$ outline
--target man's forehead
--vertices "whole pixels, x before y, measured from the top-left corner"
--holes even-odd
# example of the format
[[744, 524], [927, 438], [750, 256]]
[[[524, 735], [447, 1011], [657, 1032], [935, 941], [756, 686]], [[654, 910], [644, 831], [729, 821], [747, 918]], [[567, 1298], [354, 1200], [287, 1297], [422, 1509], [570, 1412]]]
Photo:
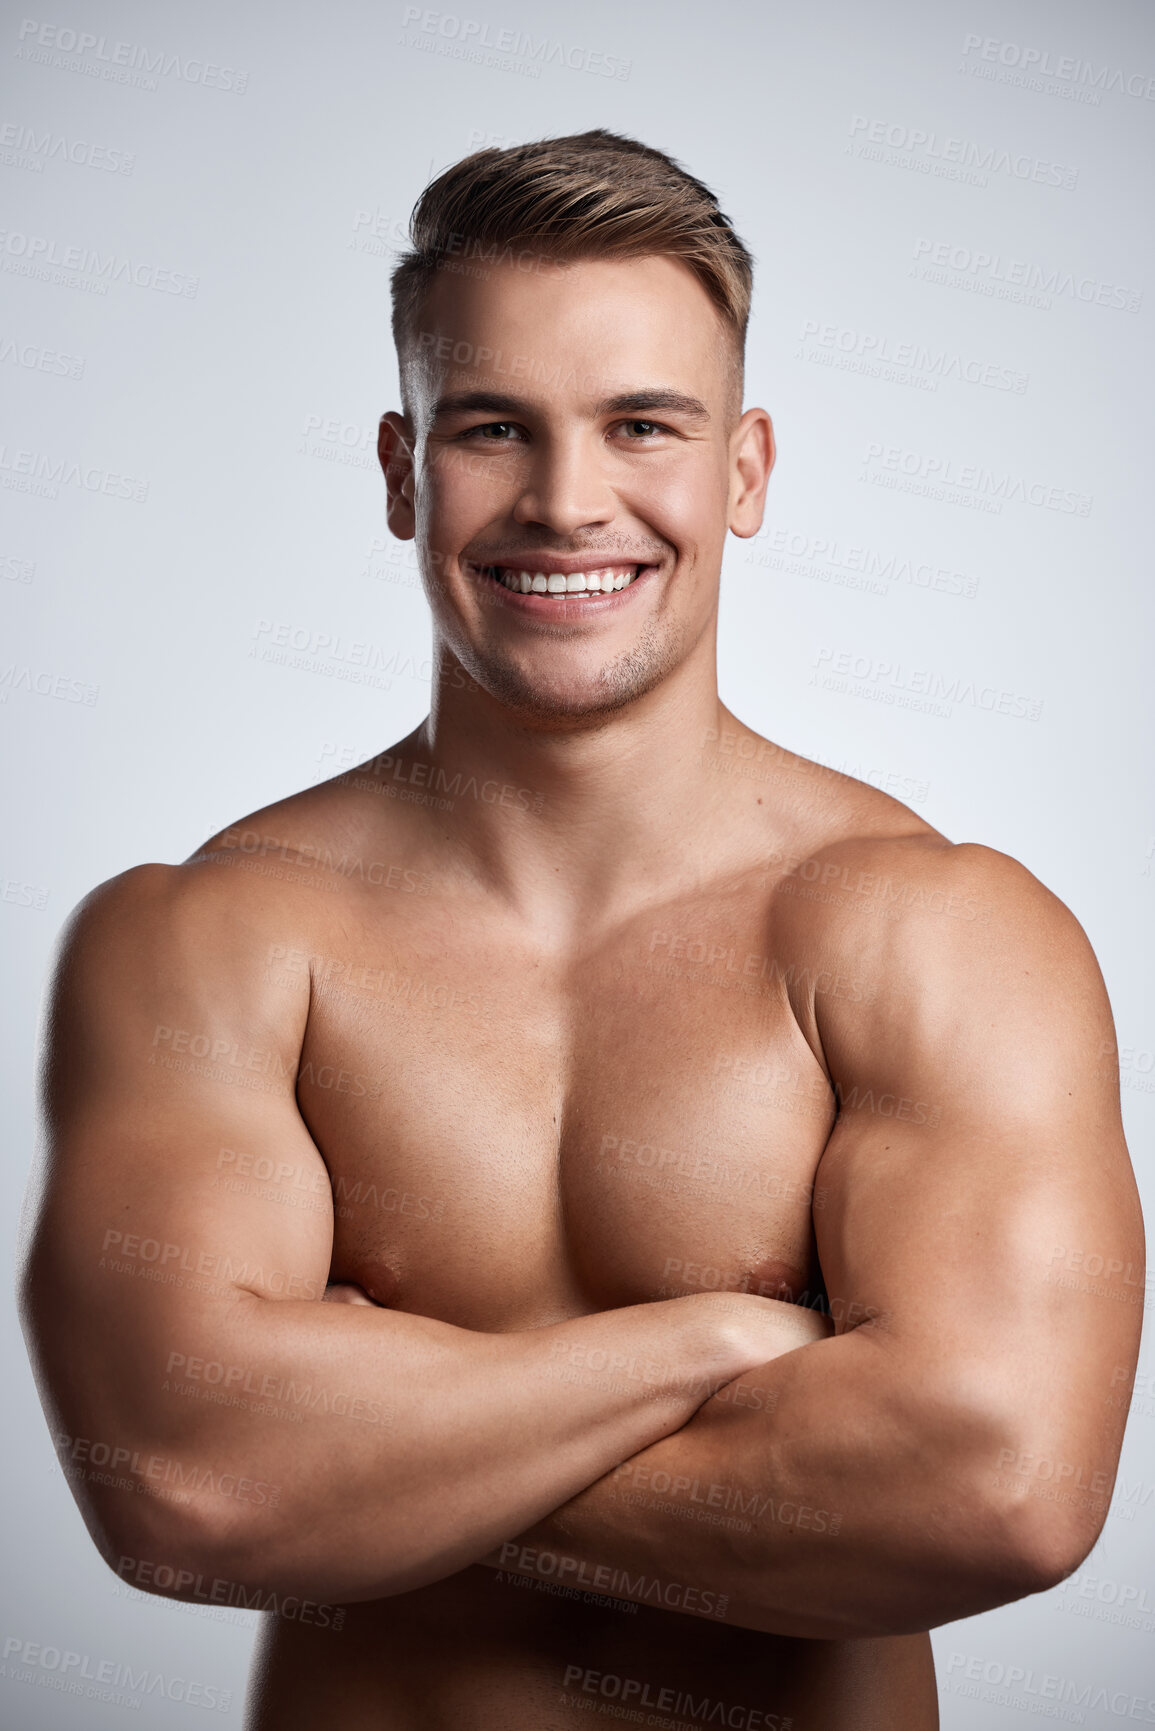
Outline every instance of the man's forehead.
[[513, 414], [512, 398], [524, 405], [560, 395], [591, 413], [615, 403], [620, 413], [671, 412], [706, 415], [706, 401], [725, 389], [733, 342], [714, 304], [691, 271], [677, 260], [649, 256], [631, 260], [584, 260], [556, 265], [552, 278], [504, 264], [472, 282], [443, 269], [433, 283], [407, 355], [426, 414], [455, 407]]
[[470, 308], [488, 310], [506, 303], [548, 304], [560, 309], [606, 298], [644, 299], [649, 304], [662, 299], [683, 315], [694, 302], [705, 324], [717, 316], [717, 309], [698, 277], [682, 260], [663, 254], [645, 254], [628, 258], [590, 257], [562, 259], [540, 251], [525, 251], [514, 261], [461, 265], [447, 259], [433, 275], [425, 306], [435, 317]]

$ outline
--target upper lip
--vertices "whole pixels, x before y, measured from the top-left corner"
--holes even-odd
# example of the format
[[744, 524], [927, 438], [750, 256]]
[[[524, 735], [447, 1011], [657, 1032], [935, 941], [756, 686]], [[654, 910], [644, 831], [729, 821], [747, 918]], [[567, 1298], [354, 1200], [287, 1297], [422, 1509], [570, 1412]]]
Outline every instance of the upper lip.
[[471, 558], [466, 562], [477, 570], [500, 569], [537, 574], [561, 573], [565, 575], [643, 566], [658, 563], [652, 559], [639, 559], [635, 556], [615, 554], [558, 555], [532, 551], [481, 560]]

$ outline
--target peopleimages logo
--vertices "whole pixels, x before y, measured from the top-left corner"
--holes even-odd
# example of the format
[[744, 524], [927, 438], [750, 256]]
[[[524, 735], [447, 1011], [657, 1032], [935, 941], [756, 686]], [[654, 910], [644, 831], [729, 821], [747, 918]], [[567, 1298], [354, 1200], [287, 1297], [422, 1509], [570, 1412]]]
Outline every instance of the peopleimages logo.
[[158, 78], [169, 78], [238, 95], [246, 91], [249, 73], [208, 61], [74, 29], [76, 28], [24, 18], [19, 26], [17, 59], [153, 91], [159, 89]]
[[1001, 82], [1010, 82], [1045, 91], [1051, 88], [1045, 81], [1052, 81], [1053, 86], [1070, 86], [1069, 94], [1079, 93], [1079, 99], [1097, 106], [1103, 92], [1113, 92], [1141, 100], [1155, 100], [1155, 75], [1132, 72], [1105, 63], [1099, 66], [1075, 56], [1060, 56], [1044, 49], [968, 32], [964, 39], [962, 71]]
[[0, 335], [0, 363], [9, 363], [27, 370], [43, 372], [56, 376], [79, 380], [83, 378], [86, 362], [82, 357], [62, 353], [55, 349], [18, 341], [6, 335]]
[[[1012, 1706], [1033, 1714], [1046, 1713], [1044, 1701], [1103, 1712], [1148, 1725], [1155, 1725], [1155, 1700], [1135, 1695], [1102, 1682], [1087, 1683], [1059, 1674], [1038, 1672], [1032, 1667], [1002, 1662], [953, 1651], [945, 1669], [946, 1688], [954, 1693], [994, 1704]], [[1066, 1717], [1058, 1712], [1050, 1712], [1048, 1717]]]
[[849, 150], [859, 158], [950, 179], [959, 179], [981, 187], [989, 185], [988, 175], [1003, 174], [1015, 179], [1071, 190], [1077, 186], [1079, 170], [1022, 152], [1016, 153], [918, 127], [873, 119], [856, 114], [851, 117]]
[[191, 299], [197, 297], [199, 278], [176, 272], [141, 259], [64, 242], [52, 237], [0, 229], [0, 270], [84, 289], [102, 295], [107, 294], [110, 282], [126, 283], [132, 286]]
[[877, 485], [890, 486], [950, 502], [973, 502], [997, 515], [1005, 502], [1015, 502], [1088, 518], [1093, 506], [1093, 496], [1012, 472], [991, 469], [980, 464], [956, 462], [955, 458], [921, 453], [873, 441], [868, 444], [863, 459], [865, 473], [859, 478]]
[[90, 168], [98, 171], [131, 175], [135, 166], [135, 155], [122, 149], [71, 138], [49, 131], [38, 134], [31, 125], [10, 122], [0, 125], [0, 160], [7, 165], [42, 172], [46, 161], [57, 161]]
[[809, 684], [883, 703], [949, 717], [954, 703], [1012, 718], [1039, 720], [1043, 700], [953, 674], [931, 669], [917, 668], [852, 650], [822, 647], [818, 648]]
[[948, 380], [1023, 395], [1029, 383], [1029, 374], [947, 348], [937, 348], [910, 340], [897, 340], [883, 333], [869, 332], [808, 317], [801, 328], [795, 358], [825, 363], [894, 382], [915, 384], [924, 389], [937, 392], [939, 380]]
[[1083, 1573], [1068, 1578], [1057, 1587], [1056, 1608], [1068, 1614], [1090, 1617], [1124, 1627], [1144, 1629], [1149, 1632], [1155, 1630], [1155, 1602], [1147, 1585], [1122, 1582], [1109, 1578]]
[[[704, 1695], [700, 1698], [675, 1686], [664, 1687], [647, 1679], [637, 1679], [615, 1673], [597, 1671], [576, 1663], [566, 1665], [563, 1681], [563, 1700], [570, 1700], [564, 1692], [572, 1690], [572, 1706], [601, 1713], [607, 1710], [590, 1697], [600, 1697], [602, 1701], [620, 1701], [622, 1713], [614, 1712], [614, 1719], [620, 1724], [623, 1717], [631, 1717], [634, 1722], [666, 1726], [683, 1725], [689, 1731], [689, 1722], [730, 1727], [732, 1731], [790, 1731], [793, 1720], [772, 1710], [751, 1708], [739, 1703], [729, 1703]], [[641, 1708], [650, 1709], [649, 1716], [643, 1722]]]
[[[487, 62], [487, 55], [507, 56], [511, 62], [528, 62], [532, 77], [540, 76], [540, 68], [545, 64], [622, 81], [629, 79], [632, 62], [613, 55], [571, 44], [543, 35], [539, 37], [513, 27], [494, 27], [490, 22], [425, 8], [417, 5], [406, 5], [401, 19], [403, 32], [412, 27], [429, 38], [440, 39], [445, 45], [444, 52], [456, 49], [455, 57]], [[412, 45], [402, 36], [403, 45]]]
[[142, 1667], [137, 1670], [132, 1664], [30, 1640], [18, 1635], [7, 1635], [3, 1644], [2, 1672], [8, 1679], [139, 1711], [148, 1695], [212, 1711], [228, 1713], [231, 1707], [231, 1690]]
[[941, 566], [856, 544], [840, 542], [838, 538], [806, 532], [779, 525], [759, 531], [745, 562], [878, 595], [889, 594], [891, 581], [902, 582], [921, 590], [971, 598], [977, 594], [979, 577]]
[[74, 486], [86, 492], [143, 503], [147, 502], [150, 481], [80, 462], [30, 450], [10, 450], [7, 445], [0, 444], [0, 486], [53, 499], [58, 498], [60, 486]]
[[1091, 276], [1079, 276], [1071, 271], [1012, 258], [996, 252], [920, 237], [914, 245], [912, 275], [924, 281], [959, 287], [985, 296], [1050, 309], [1052, 296], [1131, 313], [1140, 311], [1142, 290]]

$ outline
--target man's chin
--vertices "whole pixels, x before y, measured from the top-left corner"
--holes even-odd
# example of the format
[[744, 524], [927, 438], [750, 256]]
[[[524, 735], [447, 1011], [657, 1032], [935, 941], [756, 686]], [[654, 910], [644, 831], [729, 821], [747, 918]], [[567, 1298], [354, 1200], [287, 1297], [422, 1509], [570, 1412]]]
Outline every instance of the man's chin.
[[492, 697], [524, 722], [534, 726], [561, 729], [591, 725], [619, 713], [648, 693], [665, 678], [673, 663], [658, 656], [627, 656], [587, 676], [576, 676], [565, 679], [543, 675], [537, 676], [526, 668], [504, 665], [470, 668], [471, 675]]
[[507, 679], [487, 682], [491, 695], [513, 716], [530, 725], [561, 730], [591, 724], [615, 715], [635, 701], [643, 692], [602, 687], [573, 689], [544, 688], [525, 681]]

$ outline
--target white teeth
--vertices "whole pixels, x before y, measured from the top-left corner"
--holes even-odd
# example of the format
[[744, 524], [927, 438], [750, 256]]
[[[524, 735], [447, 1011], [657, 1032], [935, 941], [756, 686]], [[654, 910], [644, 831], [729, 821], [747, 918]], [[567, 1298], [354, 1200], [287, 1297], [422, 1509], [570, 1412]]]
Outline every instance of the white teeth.
[[526, 594], [530, 593], [555, 595], [617, 592], [632, 583], [637, 573], [616, 571], [608, 568], [599, 571], [571, 573], [532, 573], [503, 567], [496, 570], [497, 579], [509, 590]]

